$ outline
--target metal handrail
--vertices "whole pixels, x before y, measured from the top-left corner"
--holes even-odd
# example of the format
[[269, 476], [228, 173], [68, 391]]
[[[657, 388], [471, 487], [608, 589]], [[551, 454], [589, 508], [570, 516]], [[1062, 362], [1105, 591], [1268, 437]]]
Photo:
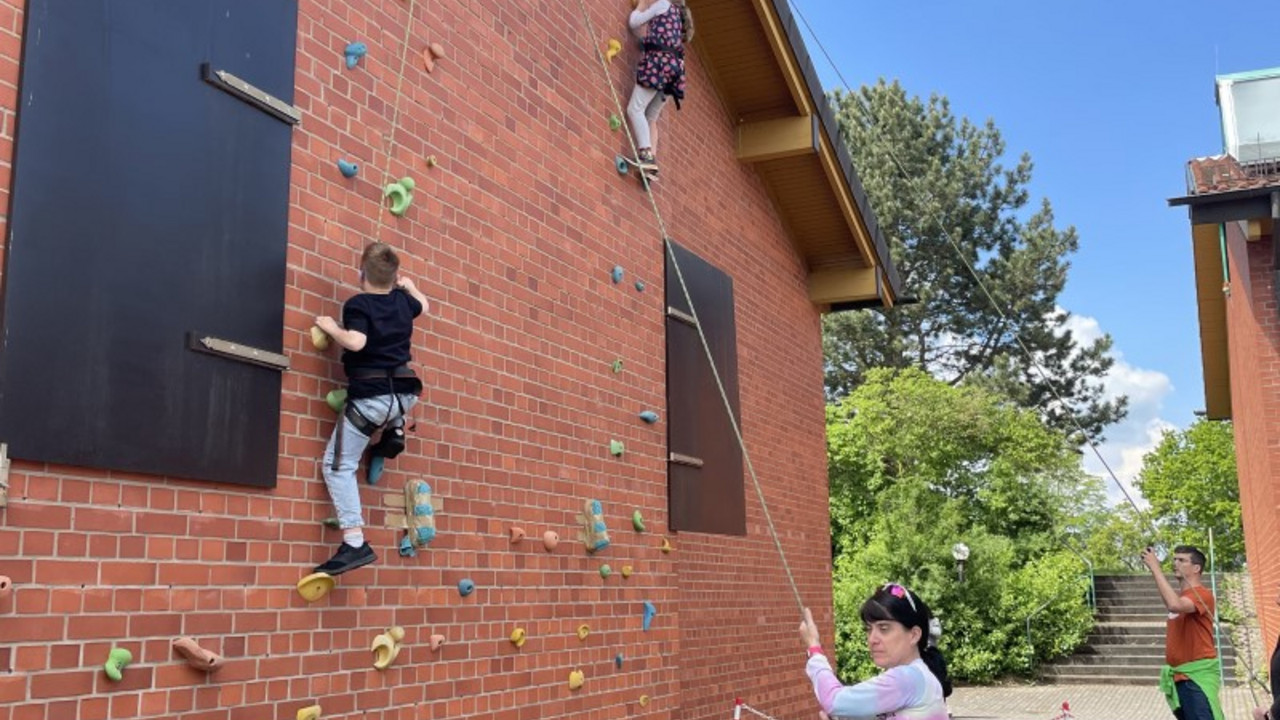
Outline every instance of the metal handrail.
[[1096, 587], [1094, 567], [1092, 562], [1082, 553], [1068, 543], [1064, 538], [1060, 538], [1062, 545], [1078, 557], [1087, 566], [1089, 581], [1089, 586], [1087, 596], [1090, 607], [1092, 611], [1096, 611]]

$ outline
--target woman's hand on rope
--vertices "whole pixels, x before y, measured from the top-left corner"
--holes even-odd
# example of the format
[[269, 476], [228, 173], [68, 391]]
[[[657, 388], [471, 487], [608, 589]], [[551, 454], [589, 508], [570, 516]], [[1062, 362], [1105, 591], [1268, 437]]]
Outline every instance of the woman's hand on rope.
[[806, 648], [820, 645], [820, 636], [811, 612], [808, 608], [804, 608], [803, 611], [804, 618], [799, 627], [800, 636]]

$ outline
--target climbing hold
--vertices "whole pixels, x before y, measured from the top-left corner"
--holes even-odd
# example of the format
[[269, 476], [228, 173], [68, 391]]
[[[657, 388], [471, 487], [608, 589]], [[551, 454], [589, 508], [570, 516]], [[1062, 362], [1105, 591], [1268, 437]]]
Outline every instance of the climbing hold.
[[575, 691], [581, 688], [585, 682], [585, 676], [582, 670], [573, 670], [569, 676], [569, 688], [571, 691]]
[[644, 291], [646, 286], [644, 282], [640, 280], [637, 280], [634, 285], [635, 289], [640, 292]]
[[622, 122], [616, 113], [611, 113], [608, 120], [610, 129], [613, 131], [617, 131], [621, 128]]
[[342, 412], [347, 396], [347, 391], [344, 387], [330, 391], [325, 398], [327, 404], [333, 412], [338, 413]]
[[388, 627], [385, 632], [375, 636], [371, 648], [374, 658], [373, 666], [379, 670], [384, 670], [393, 663], [401, 649], [400, 644], [406, 634], [402, 626]]
[[468, 578], [461, 579], [458, 584], [458, 590], [461, 596], [464, 597], [468, 596], [474, 592], [475, 588], [474, 582]]
[[600, 567], [599, 572], [602, 578], [608, 578], [612, 573], [612, 568], [607, 564], [605, 564]]
[[585, 501], [584, 512], [579, 518], [583, 524], [584, 531], [580, 536], [589, 553], [595, 553], [609, 546], [610, 541], [603, 517], [603, 508], [599, 501], [589, 499]]
[[523, 647], [527, 639], [526, 631], [522, 628], [517, 627], [512, 632], [509, 638], [511, 643], [516, 647], [519, 648]]
[[629, 565], [624, 565], [621, 569], [621, 574], [624, 579], [629, 578], [633, 573], [633, 567]]
[[549, 530], [544, 533], [543, 540], [544, 548], [549, 552], [554, 550], [558, 546], [559, 538], [558, 533]]
[[621, 669], [623, 667], [624, 657], [622, 652], [615, 654], [615, 665], [617, 669]]
[[433, 42], [428, 45], [428, 50], [431, 56], [436, 59], [444, 58], [445, 50], [442, 44], [437, 42]]
[[384, 470], [386, 457], [378, 455], [372, 455], [369, 459], [367, 468], [366, 477], [367, 484], [372, 485], [376, 485]]
[[416, 557], [417, 551], [411, 539], [408, 530], [405, 535], [401, 540], [398, 549], [399, 555], [403, 557]]
[[620, 359], [615, 359], [611, 366], [612, 372], [616, 373], [620, 373], [623, 368], [623, 361]]
[[639, 699], [639, 703], [641, 707], [647, 707], [650, 701], [649, 695], [641, 695]]
[[621, 456], [625, 450], [624, 442], [617, 440], [610, 440], [610, 453], [615, 456]]
[[321, 714], [321, 706], [318, 704], [299, 709], [296, 714], [296, 720], [320, 720]]
[[435, 510], [432, 501], [432, 490], [429, 484], [420, 480], [410, 480], [406, 482], [404, 491], [405, 497], [406, 521], [408, 525], [409, 536], [416, 547], [426, 547], [437, 535], [434, 514]]
[[318, 327], [313, 325], [310, 330], [310, 337], [314, 348], [323, 352], [329, 348], [331, 340], [330, 336]]
[[607, 44], [606, 57], [606, 61], [610, 62], [621, 52], [622, 48], [621, 41], [610, 37]]
[[656, 605], [646, 600], [643, 605], [643, 631], [649, 631], [653, 619], [657, 613]]
[[615, 266], [611, 272], [611, 277], [614, 284], [620, 283], [624, 276], [624, 269], [620, 266]]
[[11, 595], [13, 583], [10, 577], [0, 575], [0, 600], [6, 599]]
[[641, 512], [638, 509], [633, 512], [632, 519], [633, 528], [638, 532], [645, 532], [646, 528]]
[[354, 42], [347, 45], [344, 52], [347, 69], [354, 69], [357, 65], [360, 59], [364, 57], [368, 52], [367, 47], [364, 43]]
[[660, 547], [661, 552], [665, 553], [669, 553], [674, 549], [667, 537], [663, 537], [661, 542]]
[[104, 664], [104, 669], [107, 676], [112, 682], [121, 682], [123, 669], [129, 665], [133, 660], [132, 653], [125, 648], [113, 647], [109, 652], [107, 661]]
[[656, 412], [647, 410], [640, 413], [639, 416], [645, 423], [652, 424], [656, 423], [660, 418]]
[[357, 176], [359, 168], [357, 164], [340, 158], [337, 162], [337, 166], [341, 174], [346, 178], [351, 178]]
[[429, 46], [428, 48], [424, 48], [421, 54], [424, 68], [429, 73], [434, 72], [435, 63], [435, 59], [432, 55]]
[[175, 651], [184, 658], [191, 667], [204, 672], [212, 672], [221, 668], [225, 660], [217, 654], [203, 648], [191, 637], [181, 637], [173, 641], [172, 646]]
[[430, 636], [429, 641], [431, 652], [438, 652], [446, 641], [445, 635], [435, 634]]
[[511, 544], [519, 544], [524, 539], [526, 534], [524, 529], [520, 527], [516, 527], [512, 526], [509, 530]]
[[433, 168], [437, 166], [438, 162], [436, 157], [433, 153], [433, 155], [429, 155], [424, 159], [425, 165], [429, 168]]
[[577, 636], [580, 641], [585, 641], [588, 636], [590, 632], [589, 626], [586, 624], [581, 624], [576, 631]]
[[416, 185], [415, 181], [409, 177], [405, 177], [396, 182], [389, 183], [384, 190], [384, 198], [389, 204], [389, 210], [394, 216], [403, 216], [413, 201], [413, 191]]
[[615, 168], [620, 175], [624, 175], [628, 174], [632, 162], [622, 155], [617, 155], [615, 158]]
[[324, 597], [332, 590], [336, 583], [336, 578], [326, 573], [313, 573], [302, 578], [297, 584], [297, 589], [300, 595], [308, 602], [314, 602]]
[[320, 522], [327, 527], [338, 529], [340, 528], [340, 522], [337, 517], [328, 517]]

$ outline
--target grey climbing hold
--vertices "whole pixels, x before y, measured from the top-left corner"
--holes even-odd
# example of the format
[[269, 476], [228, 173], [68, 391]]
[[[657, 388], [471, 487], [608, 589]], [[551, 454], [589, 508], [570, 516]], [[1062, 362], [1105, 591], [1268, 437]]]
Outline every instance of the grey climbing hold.
[[474, 592], [475, 588], [474, 582], [468, 578], [461, 579], [458, 584], [458, 590], [461, 596], [464, 597], [468, 596]]

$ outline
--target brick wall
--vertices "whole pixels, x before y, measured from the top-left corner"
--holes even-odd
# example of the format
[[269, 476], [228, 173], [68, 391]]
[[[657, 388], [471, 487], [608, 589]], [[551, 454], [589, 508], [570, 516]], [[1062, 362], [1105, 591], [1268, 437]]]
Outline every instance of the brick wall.
[[[749, 479], [746, 539], [680, 533], [670, 556], [656, 550], [666, 522], [665, 426], [637, 422], [640, 409], [664, 411], [663, 246], [652, 211], [634, 177], [618, 178], [611, 159], [626, 141], [606, 125], [613, 102], [593, 53], [576, 3], [542, 4], [303, 0], [300, 6], [295, 102], [305, 115], [294, 136], [284, 345], [293, 367], [284, 377], [278, 486], [265, 491], [15, 461], [9, 507], [0, 514], [0, 571], [16, 581], [15, 594], [0, 603], [0, 720], [128, 718], [291, 719], [298, 707], [319, 701], [327, 718], [726, 718], [736, 695], [776, 716], [814, 711], [803, 673], [796, 603]], [[804, 269], [754, 175], [733, 159], [734, 131], [694, 56], [686, 109], [664, 111], [658, 201], [669, 235], [728, 272], [735, 280], [743, 432], [804, 602], [831, 626], [819, 318], [806, 299]], [[405, 250], [405, 269], [433, 301], [413, 348], [428, 387], [408, 452], [390, 463], [380, 487], [362, 487], [379, 564], [350, 574], [327, 599], [308, 606], [294, 591], [295, 580], [330, 554], [340, 538], [318, 522], [332, 513], [316, 459], [333, 424], [322, 394], [339, 383], [340, 367], [311, 349], [306, 332], [317, 314], [335, 314], [357, 283], [355, 263], [365, 242], [376, 237]], [[388, 501], [408, 477], [426, 477], [443, 501], [437, 540], [415, 559], [396, 555], [397, 532], [387, 526]], [[8, 206], [22, 2], [0, 2], [0, 189]], [[595, 559], [573, 540], [575, 517], [588, 497], [605, 504], [614, 545]], [[168, 644], [187, 634], [229, 658], [225, 669], [208, 678], [176, 660]], [[406, 627], [406, 649], [385, 673], [371, 669], [369, 643], [390, 623]], [[414, 205], [402, 219], [381, 210], [379, 186], [405, 174], [419, 183]], [[589, 3], [601, 35], [622, 36], [627, 3]], [[100, 667], [113, 643], [132, 650], [135, 660], [120, 684], [108, 683]], [[505, 533], [515, 523], [535, 537], [552, 528], [566, 539], [553, 555], [531, 540], [512, 548]], [[395, 112], [401, 43], [411, 7], [413, 19], [398, 116]], [[341, 49], [355, 39], [370, 47], [359, 69], [344, 70]], [[434, 40], [448, 50], [431, 75], [419, 63], [421, 49]], [[345, 181], [333, 165], [340, 156], [361, 162], [360, 177]], [[635, 565], [633, 578], [599, 577], [600, 563]], [[634, 49], [609, 70], [625, 92]], [[652, 631], [639, 629], [644, 599], [660, 609]], [[565, 681], [574, 667], [586, 671], [586, 688], [571, 694]], [[627, 520], [634, 508], [646, 515], [650, 533], [634, 534]], [[531, 637], [518, 652], [505, 639], [517, 624]], [[454, 587], [467, 576], [479, 589], [464, 600]], [[449, 637], [439, 655], [425, 646], [433, 632]], [[628, 282], [612, 285], [609, 270], [624, 265]], [[607, 453], [614, 437], [627, 443], [622, 459]], [[593, 631], [584, 643], [572, 633], [583, 622]], [[608, 371], [615, 356], [626, 361], [620, 376]]]
[[1233, 421], [1247, 559], [1264, 639], [1270, 650], [1280, 629], [1280, 609], [1275, 602], [1280, 586], [1280, 524], [1277, 520], [1280, 483], [1276, 470], [1280, 465], [1280, 368], [1280, 318], [1277, 314], [1270, 241], [1247, 242], [1236, 223], [1226, 224], [1231, 291], [1226, 304], [1227, 314]]

